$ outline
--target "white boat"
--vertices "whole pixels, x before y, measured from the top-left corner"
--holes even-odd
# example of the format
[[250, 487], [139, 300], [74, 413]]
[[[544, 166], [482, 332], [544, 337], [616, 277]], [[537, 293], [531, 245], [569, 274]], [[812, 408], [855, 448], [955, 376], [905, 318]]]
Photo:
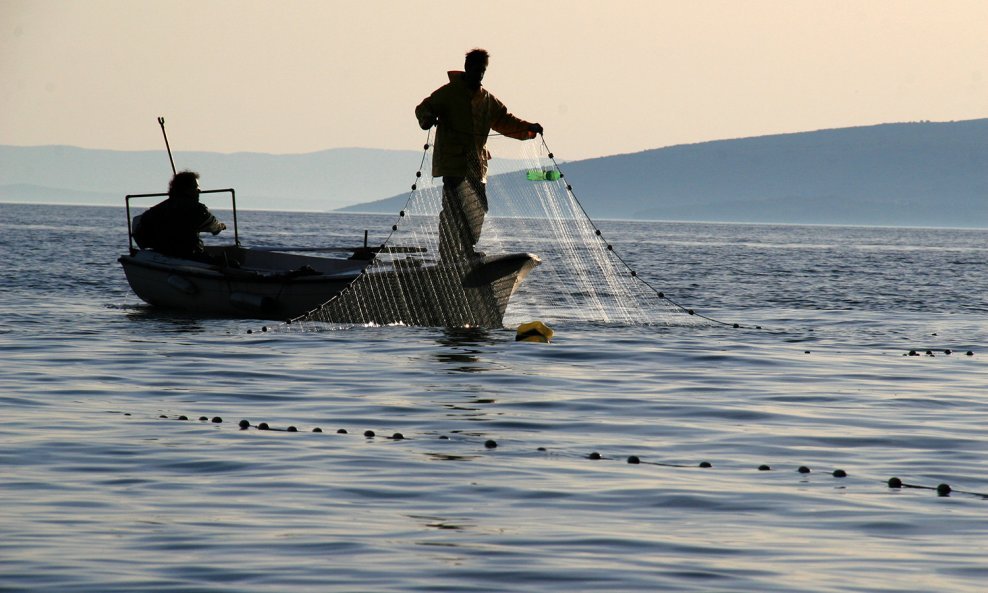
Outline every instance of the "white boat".
[[130, 200], [137, 198], [163, 198], [168, 194], [136, 194], [126, 196], [129, 243], [129, 253], [119, 258], [131, 288], [142, 300], [154, 306], [206, 316], [223, 316], [288, 321], [315, 311], [314, 319], [338, 323], [363, 323], [496, 328], [503, 327], [503, 315], [511, 297], [531, 270], [542, 261], [534, 254], [523, 253], [483, 256], [450, 264], [423, 260], [424, 249], [381, 246], [373, 249], [365, 245], [348, 251], [350, 257], [328, 257], [304, 253], [340, 250], [284, 247], [253, 249], [240, 245], [234, 189], [204, 190], [201, 194], [229, 192], [233, 203], [233, 245], [206, 246], [207, 254], [224, 265], [173, 257], [135, 246], [130, 213]]

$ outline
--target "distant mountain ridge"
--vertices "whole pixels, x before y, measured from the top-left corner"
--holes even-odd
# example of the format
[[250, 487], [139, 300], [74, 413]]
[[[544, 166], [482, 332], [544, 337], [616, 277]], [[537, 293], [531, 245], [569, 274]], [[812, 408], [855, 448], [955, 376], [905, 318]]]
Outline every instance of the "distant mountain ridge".
[[[236, 188], [239, 207], [255, 209], [326, 211], [363, 201], [374, 200], [410, 184], [421, 157], [420, 152], [354, 148], [342, 148], [302, 154], [280, 155], [252, 153], [174, 152], [177, 169], [189, 169], [201, 172], [203, 188]], [[165, 192], [172, 174], [166, 151], [114, 151], [62, 146], [20, 147], [0, 145], [0, 201], [67, 203], [81, 203], [99, 205], [122, 205], [125, 194]]]
[[[891, 124], [742, 139], [677, 147], [631, 155], [613, 163], [591, 162], [578, 174], [597, 183], [599, 175], [627, 175], [636, 181], [623, 186], [625, 196], [638, 200], [632, 217], [750, 222], [782, 222], [893, 225], [988, 226], [988, 118], [966, 122]], [[600, 191], [591, 185], [582, 191]]]
[[[988, 227], [988, 119], [943, 123], [924, 122], [888, 124], [696, 143], [566, 163], [562, 169], [590, 216], [598, 218], [730, 222], [928, 226]], [[393, 212], [400, 208], [402, 196], [344, 208], [348, 211]]]
[[[956, 122], [897, 123], [705, 142], [565, 163], [563, 169], [591, 217], [602, 218], [778, 223], [988, 227], [988, 118]], [[206, 188], [236, 187], [239, 207], [278, 210], [334, 210], [397, 213], [408, 193], [380, 200], [411, 184], [421, 157], [420, 152], [351, 148], [292, 155], [190, 152], [175, 152], [176, 166], [201, 171]], [[122, 205], [123, 194], [164, 191], [171, 173], [165, 151], [122, 152], [59, 146], [27, 147], [0, 146], [0, 201], [14, 201]]]

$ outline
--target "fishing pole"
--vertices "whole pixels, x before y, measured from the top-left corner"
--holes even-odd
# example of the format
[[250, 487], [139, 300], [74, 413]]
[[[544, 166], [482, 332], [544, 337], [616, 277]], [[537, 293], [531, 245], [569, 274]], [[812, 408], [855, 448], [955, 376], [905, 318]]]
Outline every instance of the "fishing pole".
[[175, 176], [177, 173], [167, 136], [165, 129], [165, 121], [163, 117], [158, 117], [158, 122], [161, 128], [166, 146], [173, 173]]

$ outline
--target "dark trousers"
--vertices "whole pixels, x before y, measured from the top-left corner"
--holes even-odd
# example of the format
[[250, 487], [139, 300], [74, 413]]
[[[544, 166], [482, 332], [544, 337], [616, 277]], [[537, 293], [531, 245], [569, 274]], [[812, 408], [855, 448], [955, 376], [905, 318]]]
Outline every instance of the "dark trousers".
[[474, 246], [479, 241], [485, 216], [488, 210], [488, 204], [485, 184], [478, 179], [444, 176], [442, 209], [439, 216], [439, 257], [444, 260], [469, 258], [475, 255]]

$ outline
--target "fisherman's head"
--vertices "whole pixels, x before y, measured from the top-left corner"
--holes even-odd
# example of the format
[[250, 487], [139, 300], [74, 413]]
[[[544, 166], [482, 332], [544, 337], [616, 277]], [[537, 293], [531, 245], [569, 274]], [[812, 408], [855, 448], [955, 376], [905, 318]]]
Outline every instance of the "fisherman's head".
[[489, 54], [485, 49], [476, 48], [467, 53], [465, 59], [464, 68], [465, 72], [464, 77], [465, 82], [472, 88], [479, 88], [484, 77], [489, 61]]
[[198, 200], [200, 191], [198, 179], [199, 179], [199, 174], [195, 172], [186, 170], [178, 173], [173, 177], [169, 185], [168, 193], [170, 198]]

